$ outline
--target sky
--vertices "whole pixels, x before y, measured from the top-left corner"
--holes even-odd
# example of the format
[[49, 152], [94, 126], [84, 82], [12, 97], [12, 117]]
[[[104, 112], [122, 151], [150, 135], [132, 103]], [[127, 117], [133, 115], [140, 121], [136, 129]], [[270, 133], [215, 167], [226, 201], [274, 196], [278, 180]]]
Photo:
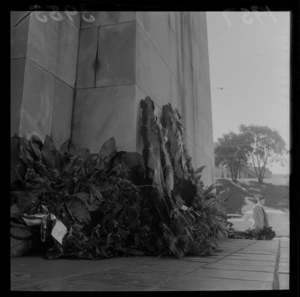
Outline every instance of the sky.
[[[289, 147], [290, 120], [289, 116], [290, 100], [290, 17], [289, 12], [265, 12], [265, 16], [259, 14], [252, 12], [207, 12], [208, 43], [213, 124], [213, 134], [214, 142], [225, 133], [238, 131], [239, 124], [255, 124], [267, 126], [278, 131]], [[274, 173], [289, 173], [288, 164], [284, 167], [277, 164], [268, 167]]]

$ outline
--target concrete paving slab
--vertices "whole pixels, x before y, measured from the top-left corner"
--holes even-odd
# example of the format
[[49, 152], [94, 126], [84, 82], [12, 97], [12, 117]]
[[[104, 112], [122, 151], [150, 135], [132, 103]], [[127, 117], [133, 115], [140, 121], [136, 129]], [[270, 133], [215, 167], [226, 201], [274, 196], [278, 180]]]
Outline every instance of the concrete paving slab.
[[[202, 266], [200, 265], [202, 264], [197, 261], [186, 261], [182, 259], [154, 259], [154, 260], [147, 262], [146, 265], [152, 265], [152, 267], [160, 267], [175, 268], [179, 269], [188, 267], [195, 268]], [[208, 262], [202, 262], [205, 264]]]
[[280, 259], [280, 263], [290, 263], [290, 259], [288, 258], [280, 258], [279, 261]]
[[290, 269], [290, 264], [285, 262], [280, 261], [279, 264], [278, 269], [278, 273], [289, 273]]
[[257, 251], [262, 252], [260, 251], [277, 252], [278, 250], [278, 246], [274, 247], [270, 247], [266, 246], [267, 247], [259, 246], [252, 246], [250, 247], [246, 247], [245, 250], [253, 251]]
[[284, 258], [289, 259], [290, 255], [290, 253], [289, 249], [286, 249], [280, 248], [280, 258]]
[[164, 291], [168, 290], [197, 291], [206, 291], [211, 290], [209, 291], [238, 290], [272, 290], [272, 282], [245, 281], [245, 280], [221, 279], [215, 280], [217, 279], [199, 278], [200, 277], [183, 276], [165, 283], [157, 289], [154, 290], [159, 290]]
[[127, 285], [132, 286], [139, 286], [148, 287], [160, 284], [169, 280], [173, 278], [173, 276], [165, 274], [166, 275], [147, 273], [148, 274], [138, 273], [134, 273], [119, 269], [111, 269], [104, 271], [94, 272], [78, 276], [68, 278], [68, 282], [92, 284], [94, 283], [98, 284], [123, 286]]
[[289, 274], [281, 273], [278, 274], [279, 280], [279, 289], [282, 290], [288, 290], [289, 288]]
[[288, 259], [290, 258], [289, 255], [284, 254], [280, 254], [280, 259], [290, 260]]
[[[213, 256], [207, 257], [188, 257], [181, 259], [163, 257], [159, 258], [151, 257], [129, 257], [108, 259], [97, 261], [60, 259], [56, 261], [51, 261], [41, 258], [31, 256], [11, 259], [11, 289], [21, 291], [153, 291], [182, 290], [186, 291], [223, 290], [272, 290], [274, 273], [276, 265], [275, 253], [267, 254], [267, 250], [262, 249], [262, 254], [257, 254], [260, 250], [253, 250], [247, 254], [240, 252], [240, 247], [235, 247], [238, 252], [226, 257], [226, 252], [217, 253]], [[278, 275], [280, 289], [286, 289], [289, 285], [288, 280], [289, 274], [288, 259], [283, 258], [279, 264]]]
[[232, 239], [228, 239], [228, 241], [224, 241], [219, 244], [221, 246], [244, 246], [251, 245], [256, 242], [256, 240], [252, 240], [242, 241], [240, 242], [236, 240]]
[[41, 283], [37, 283], [33, 285], [26, 286], [18, 289], [11, 289], [14, 291], [140, 291], [145, 290], [145, 287], [132, 286], [128, 286], [124, 285], [123, 286], [115, 285], [109, 285], [93, 283], [71, 282], [67, 280], [58, 281], [54, 282], [46, 281]]
[[289, 248], [290, 246], [289, 241], [282, 241], [281, 239], [280, 244], [280, 246], [283, 248]]
[[232, 246], [233, 247], [227, 247], [221, 246], [223, 247], [218, 247], [223, 251], [228, 252], [232, 252], [237, 250], [237, 248]]
[[273, 273], [275, 269], [275, 266], [265, 266], [251, 265], [253, 266], [247, 265], [236, 265], [221, 263], [213, 263], [211, 264], [205, 265], [204, 268], [211, 268], [227, 270], [247, 271], [269, 272], [271, 272]]
[[280, 250], [287, 251], [291, 250], [290, 249], [290, 247], [288, 246], [282, 246], [282, 244], [280, 244]]
[[[92, 261], [86, 260], [78, 260], [60, 259], [56, 261], [47, 260], [44, 258], [35, 256], [26, 256], [28, 257], [11, 258], [11, 268], [12, 282], [22, 279], [27, 281], [32, 280], [34, 281], [44, 279], [50, 279], [68, 277], [74, 275], [86, 273], [93, 271], [100, 271], [123, 266], [125, 267], [130, 265], [132, 267], [141, 265], [141, 263], [144, 263], [145, 259], [137, 257], [105, 259], [97, 261], [97, 260]], [[27, 278], [13, 277], [13, 275], [21, 275], [23, 274], [29, 275]]]
[[244, 244], [240, 245], [236, 245], [232, 244], [233, 245], [220, 245], [219, 248], [222, 249], [234, 249], [236, 252], [236, 250], [245, 248], [249, 246], [249, 245]]
[[192, 262], [203, 262], [201, 263], [213, 262], [217, 260], [211, 257], [187, 257], [183, 259], [185, 260], [183, 261]]
[[130, 267], [126, 269], [128, 272], [137, 273], [163, 274], [170, 275], [181, 275], [195, 270], [195, 267], [179, 267], [181, 268], [175, 267], [162, 267], [158, 265], [157, 266], [153, 265], [141, 265], [140, 267], [132, 268]]
[[227, 259], [241, 259], [255, 261], [276, 261], [276, 257], [275, 253], [274, 255], [267, 254], [269, 255], [254, 254], [236, 253], [227, 257]]
[[241, 254], [255, 254], [266, 255], [270, 255], [277, 254], [277, 250], [272, 250], [270, 251], [266, 250], [250, 249], [245, 249], [237, 251]]
[[232, 259], [226, 258], [217, 262], [219, 264], [223, 263], [222, 264], [238, 265], [243, 266], [256, 266], [271, 267], [275, 267], [276, 263], [277, 262], [265, 261], [253, 261], [237, 259]]
[[202, 268], [194, 272], [188, 274], [188, 276], [195, 277], [205, 278], [226, 279], [233, 279], [244, 280], [259, 281], [272, 282], [273, 280], [273, 273], [266, 272], [250, 271], [243, 271], [216, 269], [210, 269]]
[[233, 253], [225, 253], [221, 254], [223, 253], [219, 253], [217, 254], [211, 255], [210, 258], [215, 259], [215, 260], [224, 258], [232, 254]]
[[274, 250], [278, 249], [279, 241], [275, 241], [271, 240], [273, 241], [258, 241], [251, 245], [247, 247], [247, 249], [251, 249], [268, 250]]

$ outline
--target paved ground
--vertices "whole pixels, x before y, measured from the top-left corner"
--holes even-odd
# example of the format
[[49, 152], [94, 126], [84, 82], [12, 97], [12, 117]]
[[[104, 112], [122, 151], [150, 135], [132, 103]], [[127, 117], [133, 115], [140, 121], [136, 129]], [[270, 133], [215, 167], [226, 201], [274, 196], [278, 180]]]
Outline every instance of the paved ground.
[[[288, 210], [285, 211], [272, 209], [267, 207], [264, 207], [265, 210], [268, 216], [269, 222], [269, 224], [276, 233], [277, 236], [280, 236], [289, 237], [290, 232], [290, 228], [289, 219], [290, 219]], [[253, 222], [252, 209], [247, 211], [246, 211], [243, 216], [239, 219], [230, 219], [228, 220], [234, 224], [234, 228], [241, 231], [245, 231], [246, 229], [251, 228]]]
[[178, 291], [229, 290], [280, 290], [289, 288], [289, 237], [282, 237], [267, 241], [231, 239], [220, 241], [220, 247], [223, 251], [209, 257], [187, 257], [181, 260], [167, 258], [139, 257], [106, 259], [98, 261], [80, 260], [46, 260], [40, 257], [23, 257], [11, 259], [11, 290], [16, 291], [163, 291], [174, 290]]

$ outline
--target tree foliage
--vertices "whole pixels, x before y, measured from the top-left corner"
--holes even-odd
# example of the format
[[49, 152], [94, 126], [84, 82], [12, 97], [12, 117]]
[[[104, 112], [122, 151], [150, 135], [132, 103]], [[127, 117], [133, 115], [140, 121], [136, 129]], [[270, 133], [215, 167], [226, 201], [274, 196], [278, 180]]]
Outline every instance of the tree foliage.
[[230, 171], [232, 180], [235, 181], [237, 180], [238, 173], [241, 168], [247, 163], [247, 152], [251, 149], [250, 142], [246, 135], [242, 134], [237, 134], [233, 132], [229, 132], [231, 133], [224, 134], [223, 137], [219, 138], [217, 144], [215, 148], [215, 162], [216, 166], [222, 165], [228, 167]]
[[283, 139], [277, 131], [266, 126], [252, 125], [240, 125], [239, 129], [241, 135], [243, 135], [245, 139], [247, 139], [248, 143], [250, 142], [251, 149], [248, 150], [246, 154], [247, 156], [248, 164], [253, 167], [259, 183], [263, 183], [266, 167], [269, 164], [282, 160], [284, 153], [286, 153], [286, 145]]
[[265, 177], [266, 166], [271, 163], [283, 160], [283, 156], [286, 151], [286, 144], [278, 132], [266, 126], [252, 125], [243, 125], [245, 124], [239, 126], [239, 133], [231, 132], [223, 135], [218, 141], [215, 147], [215, 165], [218, 166], [220, 165], [228, 167], [230, 171], [232, 180], [236, 181], [239, 170], [244, 166], [249, 166], [253, 167], [259, 183], [263, 183], [264, 175]]

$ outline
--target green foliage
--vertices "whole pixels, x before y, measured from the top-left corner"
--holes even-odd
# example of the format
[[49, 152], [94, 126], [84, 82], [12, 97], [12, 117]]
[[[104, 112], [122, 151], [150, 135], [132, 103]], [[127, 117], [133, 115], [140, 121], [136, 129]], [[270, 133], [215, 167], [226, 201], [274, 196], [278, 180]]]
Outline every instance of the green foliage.
[[279, 161], [284, 161], [283, 155], [286, 153], [285, 142], [277, 131], [273, 130], [266, 126], [252, 125], [240, 125], [238, 134], [233, 132], [225, 134], [220, 138], [218, 140], [215, 147], [215, 166], [226, 166], [230, 171], [232, 180], [236, 181], [239, 170], [244, 166], [249, 165], [253, 167], [259, 182], [262, 183], [264, 178], [265, 169], [268, 164]]
[[116, 153], [108, 154], [91, 155], [87, 150], [76, 150], [68, 143], [63, 144], [59, 152], [54, 150], [52, 140], [47, 136], [45, 143], [39, 148], [32, 150], [30, 142], [23, 138], [19, 138], [20, 147], [19, 156], [27, 166], [25, 175], [22, 181], [25, 191], [13, 191], [14, 202], [22, 208], [26, 207], [27, 214], [45, 213], [49, 212], [53, 214], [67, 226], [68, 232], [63, 241], [63, 253], [65, 257], [82, 258], [100, 258], [121, 255], [135, 255], [150, 254], [158, 255], [165, 248], [165, 244], [159, 241], [161, 231], [158, 227], [159, 218], [152, 200], [154, 190], [150, 188], [142, 189], [135, 186], [128, 178], [128, 169], [120, 164], [110, 165], [111, 161]]
[[216, 166], [227, 166], [231, 173], [232, 180], [236, 182], [238, 172], [247, 162], [247, 154], [251, 149], [250, 143], [250, 139], [243, 134], [237, 134], [233, 132], [229, 132], [231, 133], [225, 134], [220, 138], [219, 138], [217, 143], [215, 147], [215, 162]]
[[228, 236], [229, 238], [240, 239], [248, 239], [265, 240], [269, 240], [273, 239], [276, 235], [275, 231], [271, 229], [273, 228], [271, 227], [265, 227], [262, 229], [258, 229], [260, 230], [254, 229], [248, 229], [245, 231], [238, 231], [233, 228], [229, 228]]
[[247, 138], [251, 148], [247, 153], [247, 157], [248, 163], [255, 169], [255, 173], [258, 179], [259, 183], [263, 183], [266, 165], [271, 163], [279, 161], [283, 159], [283, 155], [287, 152], [285, 142], [278, 132], [266, 126], [250, 125], [240, 125], [239, 129], [241, 134], [245, 138]]
[[[225, 210], [216, 193], [217, 185], [205, 187], [202, 181], [203, 166], [196, 170], [193, 169], [191, 159], [183, 142], [184, 128], [177, 111], [169, 106], [166, 110], [171, 129], [167, 135], [168, 141], [165, 140], [166, 132], [154, 115], [154, 106], [150, 98], [141, 105], [143, 109], [142, 132], [144, 147], [143, 153], [146, 176], [138, 185], [133, 183], [132, 171], [126, 164], [123, 157], [126, 152], [117, 152], [114, 138], [109, 139], [101, 148], [99, 154], [91, 154], [87, 149], [77, 148], [68, 140], [57, 151], [51, 138], [47, 136], [44, 143], [35, 136], [28, 140], [19, 137], [19, 157], [25, 165], [26, 169], [24, 176], [18, 176], [23, 187], [17, 191], [12, 191], [12, 205], [16, 204], [20, 210], [29, 214], [51, 213], [68, 228], [61, 247], [49, 234], [40, 234], [51, 247], [46, 256], [52, 259], [62, 256], [74, 258], [85, 258], [90, 259], [129, 255], [159, 255], [166, 254], [178, 257], [189, 255], [207, 256], [216, 246], [219, 232], [226, 232], [226, 217]], [[177, 155], [170, 157], [170, 149]], [[176, 182], [182, 187], [175, 187]], [[153, 146], [157, 150], [153, 154]], [[137, 155], [134, 159], [139, 160]]]
[[[154, 105], [151, 99], [148, 97], [140, 103], [143, 111], [142, 118], [142, 134], [144, 145], [144, 151], [145, 163], [148, 167], [148, 173], [150, 177], [154, 176], [152, 183], [162, 189], [165, 189], [164, 194], [165, 198], [158, 201], [164, 201], [158, 209], [165, 210], [160, 216], [162, 220], [163, 235], [169, 249], [169, 254], [178, 257], [182, 257], [185, 255], [206, 255], [215, 247], [219, 231], [225, 232], [226, 220], [224, 213], [225, 209], [221, 207], [214, 191], [216, 187], [215, 185], [205, 188], [201, 178], [205, 165], [195, 171], [193, 167], [191, 158], [183, 141], [184, 127], [180, 116], [177, 110], [172, 108], [170, 104], [163, 106], [163, 110], [161, 122], [162, 126], [157, 123], [157, 119], [154, 114]], [[164, 170], [166, 166], [171, 164], [165, 161], [169, 159], [173, 167], [174, 181], [174, 187], [169, 186], [167, 177]], [[162, 134], [166, 130], [167, 141], [166, 142], [160, 137], [156, 136]], [[163, 178], [155, 178], [155, 176], [160, 176]]]

